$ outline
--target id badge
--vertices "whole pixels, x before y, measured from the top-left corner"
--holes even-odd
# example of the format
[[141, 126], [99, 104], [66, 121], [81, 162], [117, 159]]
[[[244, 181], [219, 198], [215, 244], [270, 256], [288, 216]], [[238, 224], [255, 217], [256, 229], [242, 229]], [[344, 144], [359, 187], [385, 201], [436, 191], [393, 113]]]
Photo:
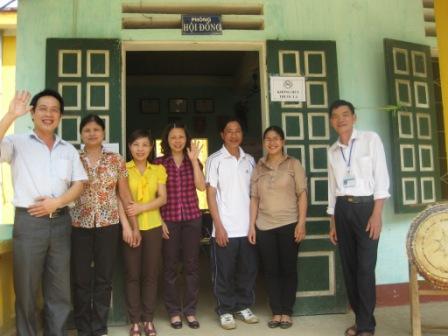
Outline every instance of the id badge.
[[356, 180], [355, 176], [350, 174], [351, 173], [347, 173], [344, 177], [343, 180], [343, 184], [344, 188], [352, 188], [356, 186]]

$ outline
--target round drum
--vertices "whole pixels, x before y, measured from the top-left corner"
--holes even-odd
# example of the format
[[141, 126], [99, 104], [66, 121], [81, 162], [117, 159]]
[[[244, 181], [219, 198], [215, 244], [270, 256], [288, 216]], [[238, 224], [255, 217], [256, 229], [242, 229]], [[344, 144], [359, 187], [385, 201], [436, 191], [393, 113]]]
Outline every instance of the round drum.
[[436, 287], [442, 289], [448, 289], [448, 203], [439, 204], [429, 207], [420, 213], [412, 222], [407, 238], [407, 250], [409, 259], [416, 267], [419, 273]]

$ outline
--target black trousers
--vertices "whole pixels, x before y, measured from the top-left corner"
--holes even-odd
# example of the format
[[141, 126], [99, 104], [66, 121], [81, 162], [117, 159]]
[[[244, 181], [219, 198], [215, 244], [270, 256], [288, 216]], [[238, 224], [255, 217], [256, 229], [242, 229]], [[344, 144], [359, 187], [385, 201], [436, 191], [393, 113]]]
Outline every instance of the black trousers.
[[227, 313], [233, 313], [251, 307], [255, 301], [255, 295], [254, 290], [257, 272], [257, 259], [256, 248], [248, 242], [247, 237], [239, 237], [237, 238], [229, 238], [229, 242], [226, 247], [221, 247], [217, 245], [215, 239], [212, 239], [211, 252], [211, 261], [212, 273], [213, 291], [217, 301], [217, 305], [216, 312], [220, 315]]
[[297, 287], [297, 263], [298, 245], [294, 240], [294, 234], [296, 223], [292, 223], [278, 228], [267, 230], [257, 230], [257, 245], [263, 267], [266, 286], [268, 294], [270, 307], [273, 315], [292, 315], [294, 303], [295, 303]]
[[108, 315], [111, 299], [113, 272], [116, 261], [117, 250], [121, 235], [121, 228], [119, 224], [104, 227], [91, 229], [77, 228], [72, 228], [72, 275], [74, 294], [73, 300], [75, 325], [79, 336], [97, 336], [107, 334], [107, 323]]
[[335, 209], [335, 220], [338, 243], [344, 277], [348, 298], [356, 317], [356, 324], [359, 332], [363, 331], [374, 332], [376, 323], [374, 316], [374, 312], [376, 301], [376, 292], [375, 269], [377, 257], [378, 240], [373, 240], [369, 238], [369, 232], [365, 231], [369, 219], [372, 213], [374, 204], [373, 202], [363, 203], [350, 203], [343, 199], [337, 198]]

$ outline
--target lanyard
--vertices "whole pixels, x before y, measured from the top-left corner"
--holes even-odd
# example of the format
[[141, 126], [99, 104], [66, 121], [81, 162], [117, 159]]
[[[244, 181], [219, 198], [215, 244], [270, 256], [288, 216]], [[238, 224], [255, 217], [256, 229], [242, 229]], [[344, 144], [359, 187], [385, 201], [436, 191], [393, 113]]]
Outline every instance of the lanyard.
[[353, 140], [350, 147], [348, 162], [347, 163], [347, 159], [345, 157], [342, 147], [340, 147], [340, 150], [345, 163], [346, 163], [347, 171], [349, 172], [350, 170], [351, 160], [354, 143], [356, 139], [353, 139]]

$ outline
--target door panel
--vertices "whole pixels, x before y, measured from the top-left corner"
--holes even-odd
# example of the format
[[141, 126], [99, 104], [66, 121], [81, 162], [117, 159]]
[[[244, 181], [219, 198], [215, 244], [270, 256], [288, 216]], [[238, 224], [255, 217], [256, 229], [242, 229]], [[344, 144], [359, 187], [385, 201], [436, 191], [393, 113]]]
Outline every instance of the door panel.
[[[106, 142], [121, 143], [121, 89], [120, 41], [113, 39], [66, 39], [52, 38], [47, 40], [46, 67], [46, 87], [59, 91], [64, 98], [65, 109], [58, 132], [63, 138], [79, 148], [81, 141], [79, 133], [79, 127], [82, 117], [91, 113], [97, 114], [106, 121]], [[124, 298], [122, 254], [120, 248], [117, 254], [117, 259], [109, 320], [109, 324], [124, 324], [126, 317]]]
[[336, 48], [335, 42], [329, 41], [267, 41], [267, 63], [268, 73], [289, 76], [306, 76], [306, 103], [291, 103], [269, 102], [269, 124], [281, 126], [284, 130], [286, 139], [285, 149], [288, 154], [300, 160], [306, 171], [308, 179], [308, 202], [307, 237], [300, 245], [297, 263], [299, 276], [297, 298], [293, 313], [299, 315], [305, 315], [343, 312], [347, 311], [347, 303], [338, 253], [336, 249], [330, 242], [328, 237], [329, 227], [329, 218], [326, 214], [327, 201], [327, 148], [336, 139], [330, 128], [328, 108], [329, 104], [338, 97], [338, 86]]

